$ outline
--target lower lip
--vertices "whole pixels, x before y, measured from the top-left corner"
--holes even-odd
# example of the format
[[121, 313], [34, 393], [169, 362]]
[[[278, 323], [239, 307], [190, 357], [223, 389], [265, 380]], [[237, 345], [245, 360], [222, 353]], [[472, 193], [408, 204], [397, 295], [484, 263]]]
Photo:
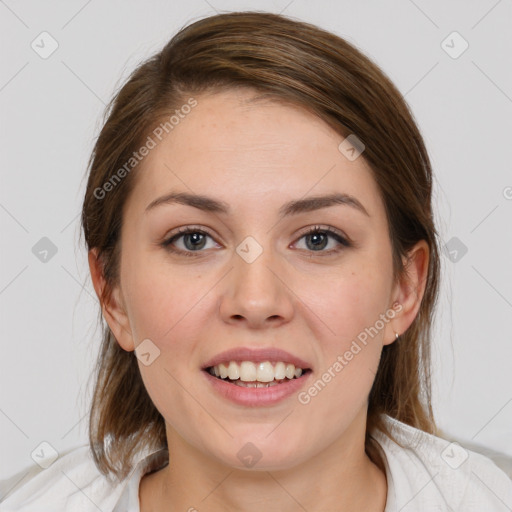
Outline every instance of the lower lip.
[[302, 376], [270, 387], [254, 388], [242, 387], [223, 380], [211, 375], [207, 370], [203, 372], [208, 381], [219, 394], [231, 401], [239, 405], [256, 407], [273, 405], [284, 400], [300, 390], [310, 378], [311, 370]]

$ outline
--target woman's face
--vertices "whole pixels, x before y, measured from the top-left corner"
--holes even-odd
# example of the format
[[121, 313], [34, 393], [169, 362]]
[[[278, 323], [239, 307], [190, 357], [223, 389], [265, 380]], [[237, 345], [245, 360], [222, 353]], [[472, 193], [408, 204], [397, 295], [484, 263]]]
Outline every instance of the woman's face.
[[[392, 282], [391, 248], [384, 206], [365, 159], [338, 148], [343, 138], [316, 117], [300, 109], [266, 101], [244, 103], [255, 93], [248, 90], [196, 96], [197, 105], [161, 140], [139, 164], [137, 183], [125, 209], [121, 246], [120, 287], [115, 290], [115, 322], [109, 322], [122, 348], [137, 351], [140, 370], [151, 399], [166, 420], [170, 445], [175, 438], [197, 452], [233, 467], [268, 469], [283, 469], [311, 459], [335, 443], [363, 442], [368, 396], [375, 376], [383, 344], [391, 343], [413, 320], [415, 309], [405, 316], [394, 303], [406, 300], [402, 290]], [[274, 379], [270, 387], [249, 387], [218, 379], [204, 368], [224, 361], [230, 376], [242, 373], [245, 381]], [[298, 379], [283, 379], [283, 370], [294, 362], [305, 371]], [[313, 199], [336, 194], [352, 199], [325, 202]], [[186, 194], [181, 201], [155, 201], [170, 194]], [[318, 233], [306, 234], [316, 227]]]

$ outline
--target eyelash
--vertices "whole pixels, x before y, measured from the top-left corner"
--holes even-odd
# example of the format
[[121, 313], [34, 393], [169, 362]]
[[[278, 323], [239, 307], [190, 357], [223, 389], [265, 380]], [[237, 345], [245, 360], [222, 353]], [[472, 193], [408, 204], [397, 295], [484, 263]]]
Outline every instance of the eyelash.
[[[343, 248], [347, 248], [352, 247], [353, 244], [344, 237], [336, 230], [329, 226], [325, 227], [319, 226], [314, 226], [299, 236], [298, 240], [299, 240], [306, 236], [319, 233], [323, 233], [328, 235], [333, 238], [342, 246], [328, 251], [308, 251], [312, 253], [318, 253], [320, 257], [333, 255], [343, 250]], [[185, 235], [196, 233], [209, 236], [213, 238], [211, 234], [204, 230], [192, 227], [186, 227], [181, 229], [170, 237], [163, 241], [160, 245], [169, 252], [189, 257], [193, 257], [197, 254], [205, 251], [184, 251], [171, 246], [174, 242]]]

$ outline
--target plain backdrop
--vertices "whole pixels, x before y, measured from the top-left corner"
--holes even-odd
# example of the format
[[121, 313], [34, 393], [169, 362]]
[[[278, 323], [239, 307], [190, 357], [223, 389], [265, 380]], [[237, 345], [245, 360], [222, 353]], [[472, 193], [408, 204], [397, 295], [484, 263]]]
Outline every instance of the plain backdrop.
[[[342, 36], [372, 58], [396, 84], [411, 107], [427, 145], [435, 173], [436, 220], [443, 247], [442, 282], [433, 349], [434, 412], [439, 426], [451, 436], [512, 455], [512, 166], [511, 162], [512, 110], [512, 3], [508, 1], [331, 1], [283, 0], [267, 1], [191, 0], [183, 1], [0, 1], [0, 73], [1, 145], [0, 222], [2, 234], [0, 276], [1, 335], [0, 380], [0, 479], [34, 463], [30, 454], [44, 441], [60, 452], [87, 441], [87, 410], [91, 389], [87, 381], [99, 346], [98, 307], [88, 272], [85, 248], [79, 242], [79, 221], [88, 156], [100, 128], [104, 106], [137, 64], [161, 48], [180, 27], [217, 11], [260, 10], [282, 13], [320, 26]], [[41, 247], [49, 251], [42, 262]]]

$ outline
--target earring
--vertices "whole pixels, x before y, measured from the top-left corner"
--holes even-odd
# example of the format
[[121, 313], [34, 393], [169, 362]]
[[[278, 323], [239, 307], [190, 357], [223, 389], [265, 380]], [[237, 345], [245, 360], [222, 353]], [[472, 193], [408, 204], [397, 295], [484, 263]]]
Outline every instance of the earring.
[[400, 339], [399, 338], [399, 334], [395, 332], [396, 340]]

